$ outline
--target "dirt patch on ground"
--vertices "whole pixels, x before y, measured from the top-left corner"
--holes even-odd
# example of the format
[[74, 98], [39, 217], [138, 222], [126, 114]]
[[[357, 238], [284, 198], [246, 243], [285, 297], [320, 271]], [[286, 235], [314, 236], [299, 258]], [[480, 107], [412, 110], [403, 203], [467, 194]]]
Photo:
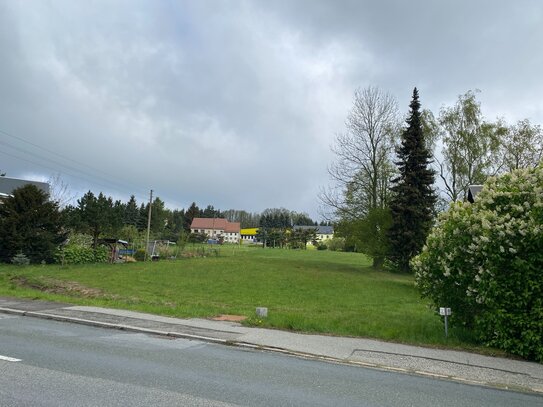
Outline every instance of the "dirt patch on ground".
[[57, 280], [53, 279], [39, 280], [29, 280], [25, 277], [22, 276], [12, 277], [11, 281], [18, 286], [30, 288], [48, 293], [59, 294], [78, 297], [91, 298], [110, 298], [111, 296], [105, 294], [102, 290], [84, 286], [77, 282]]
[[212, 320], [221, 321], [239, 322], [243, 321], [248, 318], [246, 316], [234, 315], [229, 315], [225, 314], [227, 315], [221, 315], [211, 318]]

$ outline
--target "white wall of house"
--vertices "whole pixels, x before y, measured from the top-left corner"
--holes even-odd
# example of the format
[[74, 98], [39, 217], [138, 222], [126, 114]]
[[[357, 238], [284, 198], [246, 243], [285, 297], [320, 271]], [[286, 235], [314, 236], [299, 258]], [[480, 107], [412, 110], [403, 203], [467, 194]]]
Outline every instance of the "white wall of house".
[[222, 235], [224, 242], [233, 243], [239, 243], [240, 239], [240, 234], [235, 232], [226, 232], [222, 229], [191, 229], [191, 233], [203, 233], [207, 235], [211, 239], [215, 239]]

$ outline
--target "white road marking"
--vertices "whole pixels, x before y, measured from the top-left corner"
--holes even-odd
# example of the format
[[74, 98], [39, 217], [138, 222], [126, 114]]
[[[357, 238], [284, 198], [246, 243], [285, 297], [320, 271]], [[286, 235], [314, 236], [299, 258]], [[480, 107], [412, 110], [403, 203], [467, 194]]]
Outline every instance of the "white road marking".
[[0, 360], [2, 360], [12, 362], [17, 362], [21, 361], [21, 359], [13, 358], [1, 355], [0, 356]]

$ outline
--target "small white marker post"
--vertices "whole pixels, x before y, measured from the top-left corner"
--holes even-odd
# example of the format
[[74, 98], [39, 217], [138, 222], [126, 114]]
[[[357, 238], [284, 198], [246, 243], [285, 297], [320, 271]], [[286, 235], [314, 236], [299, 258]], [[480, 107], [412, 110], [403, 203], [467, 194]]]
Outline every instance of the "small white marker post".
[[444, 316], [445, 328], [445, 336], [447, 339], [448, 335], [448, 316], [451, 315], [451, 308], [441, 307], [440, 308], [440, 315], [443, 316]]

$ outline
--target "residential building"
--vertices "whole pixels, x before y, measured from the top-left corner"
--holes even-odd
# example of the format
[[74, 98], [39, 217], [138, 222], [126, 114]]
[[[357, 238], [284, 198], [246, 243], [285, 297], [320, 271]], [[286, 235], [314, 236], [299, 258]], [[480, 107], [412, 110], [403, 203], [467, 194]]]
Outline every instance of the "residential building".
[[244, 228], [246, 229], [241, 229], [240, 234], [242, 243], [246, 243], [248, 244], [257, 242], [257, 238], [256, 237], [258, 233], [258, 228]]
[[227, 243], [239, 243], [240, 239], [240, 222], [229, 222], [228, 220], [221, 218], [194, 218], [191, 224], [191, 233], [201, 233], [207, 235], [209, 239], [218, 239], [222, 237], [223, 241]]
[[302, 226], [296, 225], [292, 227], [295, 230], [316, 230], [316, 233], [317, 241], [322, 242], [329, 239], [333, 238], [334, 231], [332, 226]]
[[4, 199], [12, 195], [13, 190], [24, 186], [28, 184], [35, 185], [39, 189], [49, 195], [49, 185], [48, 183], [12, 178], [8, 177], [2, 176], [4, 177], [0, 177], [0, 203]]

